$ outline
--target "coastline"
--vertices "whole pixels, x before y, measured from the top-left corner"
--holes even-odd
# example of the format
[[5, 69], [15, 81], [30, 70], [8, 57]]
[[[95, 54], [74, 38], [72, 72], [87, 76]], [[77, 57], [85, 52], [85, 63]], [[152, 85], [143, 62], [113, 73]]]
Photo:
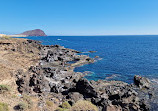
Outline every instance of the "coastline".
[[[102, 80], [96, 81], [88, 81], [87, 79], [83, 78], [85, 75], [79, 72], [74, 72], [73, 69], [78, 66], [95, 62], [93, 61], [95, 60], [85, 55], [76, 55], [80, 52], [72, 49], [64, 48], [63, 46], [55, 45], [48, 46], [42, 45], [38, 42], [33, 40], [9, 38], [2, 40], [1, 44], [5, 48], [0, 50], [10, 51], [8, 53], [20, 53], [24, 56], [28, 55], [35, 56], [37, 60], [32, 62], [26, 69], [22, 67], [18, 69], [16, 68], [13, 72], [12, 78], [13, 77], [18, 88], [17, 88], [21, 95], [27, 95], [35, 97], [39, 99], [35, 104], [39, 104], [36, 110], [41, 110], [46, 109], [50, 110], [46, 105], [46, 100], [50, 100], [54, 103], [56, 107], [60, 105], [65, 101], [68, 101], [71, 106], [80, 100], [84, 100], [89, 101], [96, 105], [100, 111], [120, 110], [131, 110], [131, 109], [140, 111], [149, 109], [147, 105], [143, 100], [139, 99], [138, 95], [135, 89], [140, 90], [133, 85], [128, 84], [120, 81], [106, 81]], [[75, 63], [70, 64], [69, 61], [75, 61]], [[18, 43], [19, 45], [14, 45]], [[29, 62], [31, 60], [26, 60]], [[25, 57], [28, 58], [30, 57]]]

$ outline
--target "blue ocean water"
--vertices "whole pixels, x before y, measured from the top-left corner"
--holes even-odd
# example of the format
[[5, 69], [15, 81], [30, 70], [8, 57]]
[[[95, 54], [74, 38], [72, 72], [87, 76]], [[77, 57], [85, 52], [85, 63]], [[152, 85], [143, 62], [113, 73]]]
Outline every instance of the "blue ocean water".
[[[149, 36], [145, 35], [147, 36], [59, 36], [37, 37], [26, 37], [29, 39], [38, 40], [42, 42], [42, 44], [47, 45], [53, 45], [58, 44], [64, 46], [64, 47], [74, 49], [80, 51], [85, 52], [84, 54], [88, 55], [91, 57], [99, 56], [101, 59], [96, 62], [95, 63], [86, 65], [79, 67], [76, 68], [75, 71], [82, 72], [86, 71], [90, 71], [90, 72], [86, 77], [87, 79], [92, 80], [104, 79], [111, 80], [119, 80], [124, 81], [132, 84], [134, 75], [140, 75], [151, 78], [158, 79], [158, 36]], [[96, 53], [85, 53], [88, 52], [89, 51], [97, 51]]]

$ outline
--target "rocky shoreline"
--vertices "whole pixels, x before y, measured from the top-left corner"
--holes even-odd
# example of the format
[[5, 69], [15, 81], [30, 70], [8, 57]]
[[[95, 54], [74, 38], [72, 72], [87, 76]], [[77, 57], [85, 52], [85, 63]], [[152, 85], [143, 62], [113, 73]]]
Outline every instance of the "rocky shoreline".
[[[39, 50], [39, 60], [37, 65], [32, 66], [26, 71], [20, 69], [16, 70], [14, 75], [16, 79], [17, 89], [21, 95], [27, 95], [35, 97], [40, 98], [37, 107], [42, 111], [50, 111], [46, 106], [46, 99], [52, 102], [58, 106], [62, 108], [60, 105], [66, 101], [71, 107], [77, 102], [81, 100], [85, 100], [90, 102], [95, 105], [96, 105], [99, 111], [147, 111], [151, 110], [154, 111], [157, 106], [150, 106], [154, 103], [153, 100], [158, 98], [154, 98], [154, 92], [152, 92], [153, 88], [150, 81], [146, 78], [138, 76], [134, 76], [134, 81], [135, 85], [133, 84], [129, 84], [119, 81], [108, 81], [104, 80], [94, 81], [89, 81], [84, 78], [85, 74], [78, 72], [74, 72], [74, 68], [85, 64], [89, 64], [94, 62], [96, 58], [91, 58], [86, 55], [77, 55], [81, 52], [71, 49], [65, 48], [63, 46], [55, 45], [48, 46], [42, 45], [38, 42], [33, 40], [27, 40], [27, 44], [29, 44], [38, 50]], [[62, 109], [55, 109], [61, 111], [76, 111], [70, 108], [66, 110]], [[145, 99], [146, 96], [151, 96], [147, 99], [149, 100]], [[34, 53], [32, 49], [30, 53]], [[92, 111], [91, 109], [88, 110]]]

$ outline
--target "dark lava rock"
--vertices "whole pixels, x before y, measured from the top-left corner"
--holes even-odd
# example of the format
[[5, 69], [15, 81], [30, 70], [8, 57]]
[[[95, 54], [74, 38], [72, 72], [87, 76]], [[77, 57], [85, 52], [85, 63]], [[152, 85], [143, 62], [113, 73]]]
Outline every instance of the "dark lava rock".
[[98, 52], [96, 51], [90, 51], [88, 52], [93, 53]]
[[[77, 72], [79, 73], [73, 71], [76, 66], [80, 66], [84, 64], [91, 63], [93, 63], [92, 62], [91, 58], [86, 55], [77, 55], [78, 51], [72, 50], [73, 49], [68, 49], [58, 45], [46, 46], [42, 46], [42, 45], [38, 47], [40, 50], [40, 56], [41, 58], [39, 63], [37, 66], [33, 66], [26, 72], [18, 71], [16, 76], [17, 80], [16, 82], [18, 86], [18, 89], [20, 93], [25, 93], [33, 95], [42, 95], [42, 99], [46, 100], [50, 94], [52, 98], [57, 98], [61, 103], [65, 101], [67, 101], [72, 104], [79, 100], [85, 99], [84, 100], [90, 101], [98, 107], [100, 111], [148, 111], [148, 107], [145, 102], [141, 101], [137, 93], [133, 88], [133, 86], [123, 82], [119, 81], [106, 81], [102, 80], [94, 81], [88, 81], [87, 79], [83, 78], [85, 74]], [[135, 76], [135, 83], [140, 87], [149, 87], [149, 84], [148, 79], [140, 77]], [[31, 44], [35, 42], [32, 41], [27, 41]], [[68, 63], [72, 61], [75, 61], [75, 63]]]
[[142, 77], [138, 75], [135, 75], [134, 77], [134, 81], [135, 85], [139, 87], [140, 88], [145, 88], [149, 89], [150, 87], [150, 82], [148, 78]]
[[86, 79], [85, 78], [81, 78], [77, 83], [76, 86], [76, 90], [82, 94], [87, 97], [87, 96], [90, 97], [97, 97], [97, 93], [94, 89], [93, 85]]
[[21, 35], [34, 36], [48, 36], [44, 33], [45, 32], [39, 29], [34, 29], [36, 30], [32, 30], [26, 31], [20, 34]]

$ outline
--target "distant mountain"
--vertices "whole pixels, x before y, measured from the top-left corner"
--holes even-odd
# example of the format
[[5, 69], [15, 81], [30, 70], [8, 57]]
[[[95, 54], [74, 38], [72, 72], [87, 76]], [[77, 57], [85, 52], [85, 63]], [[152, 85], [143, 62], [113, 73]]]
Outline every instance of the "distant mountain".
[[36, 30], [31, 30], [23, 32], [24, 33], [18, 34], [20, 35], [33, 36], [47, 36], [43, 30], [39, 29], [34, 29]]

